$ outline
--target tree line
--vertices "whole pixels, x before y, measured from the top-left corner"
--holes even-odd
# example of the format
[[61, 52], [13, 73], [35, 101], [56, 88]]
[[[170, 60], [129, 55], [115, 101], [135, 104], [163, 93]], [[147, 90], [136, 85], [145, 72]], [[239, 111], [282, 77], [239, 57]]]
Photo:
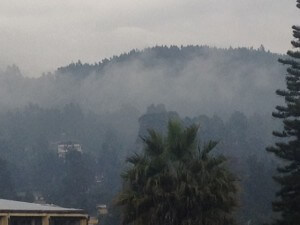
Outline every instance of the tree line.
[[[199, 125], [194, 142], [206, 143], [212, 140], [219, 142], [215, 149], [211, 154], [214, 158], [222, 153], [227, 159], [226, 167], [236, 176], [241, 190], [238, 197], [237, 217], [239, 221], [245, 222], [249, 221], [266, 222], [271, 214], [271, 201], [276, 189], [276, 187], [271, 178], [275, 171], [276, 161], [268, 157], [264, 150], [265, 146], [274, 142], [270, 131], [275, 128], [268, 116], [253, 115], [252, 117], [246, 117], [242, 112], [235, 112], [226, 120], [222, 119], [216, 115], [212, 117], [203, 115], [192, 118], [187, 117], [181, 118], [178, 113], [166, 110], [163, 105], [149, 105], [147, 112], [139, 118], [139, 128], [133, 136], [125, 139], [122, 132], [115, 130], [116, 126], [107, 122], [107, 117], [99, 114], [83, 112], [77, 104], [70, 104], [58, 109], [45, 109], [33, 104], [19, 110], [0, 114], [1, 159], [6, 163], [1, 163], [3, 173], [0, 174], [1, 183], [6, 184], [1, 187], [0, 197], [28, 201], [34, 201], [36, 197], [42, 196], [46, 202], [64, 206], [84, 208], [92, 214], [96, 213], [96, 204], [107, 204], [113, 215], [105, 219], [107, 223], [115, 223], [119, 215], [119, 211], [112, 207], [115, 197], [122, 187], [121, 171], [128, 166], [123, 161], [134, 152], [141, 153], [143, 149], [143, 139], [148, 137], [148, 128], [164, 135], [168, 134], [168, 120], [180, 121], [184, 129], [195, 124]], [[71, 150], [64, 159], [58, 157], [57, 148], [60, 141], [74, 141], [82, 145], [83, 154]]]
[[[137, 112], [133, 110], [120, 111], [117, 116], [102, 115], [84, 110], [77, 104], [66, 104], [59, 107], [46, 108], [33, 104], [14, 110], [3, 110], [0, 115], [0, 197], [26, 201], [42, 200], [68, 207], [82, 207], [91, 213], [96, 213], [96, 205], [100, 203], [108, 204], [112, 213], [103, 223], [110, 224], [117, 224], [120, 217], [123, 224], [202, 224], [211, 225], [240, 223], [245, 224], [259, 224], [267, 222], [278, 225], [296, 225], [300, 222], [299, 197], [299, 137], [300, 129], [299, 116], [300, 106], [299, 100], [300, 54], [298, 50], [300, 46], [300, 28], [293, 25], [293, 46], [295, 50], [286, 52], [288, 56], [279, 60], [282, 64], [287, 65], [286, 89], [276, 91], [277, 95], [282, 96], [285, 101], [282, 105], [277, 106], [273, 116], [280, 119], [282, 123], [270, 121], [269, 115], [261, 114], [246, 115], [239, 111], [229, 114], [227, 119], [218, 115], [211, 117], [204, 115], [192, 118], [180, 118], [177, 112], [167, 112], [162, 105], [149, 107], [147, 113], [139, 118], [139, 130], [133, 135], [135, 129], [123, 126], [118, 117]], [[80, 62], [58, 69], [56, 76], [58, 82], [63, 80], [65, 75], [75, 74], [74, 84], [94, 72], [101, 73], [109, 62], [122, 63], [140, 53], [134, 51], [91, 66]], [[187, 62], [190, 56], [197, 52], [198, 57], [207, 58], [212, 50], [204, 46], [179, 48], [173, 47], [158, 47], [146, 50], [156, 53], [166, 65], [173, 65], [176, 60]], [[62, 158], [57, 155], [57, 146], [60, 141], [73, 141], [83, 146], [83, 153], [72, 149]], [[246, 57], [250, 57], [246, 53], [261, 55], [265, 48], [251, 50], [237, 49]], [[159, 63], [140, 59], [146, 68], [151, 68]], [[266, 145], [268, 151], [274, 153], [277, 159], [265, 154]], [[113, 202], [121, 207], [121, 213], [113, 207]], [[179, 66], [172, 69], [175, 74], [183, 68]], [[212, 49], [222, 56], [223, 51], [219, 49]], [[129, 165], [123, 165], [126, 157]], [[272, 137], [270, 136], [271, 130], [275, 130]], [[238, 51], [229, 49], [227, 53]], [[273, 199], [273, 212], [270, 208]], [[123, 181], [118, 177], [121, 172]], [[126, 136], [128, 129], [131, 135]], [[189, 54], [182, 54], [186, 50]], [[18, 80], [20, 76], [12, 78]], [[272, 180], [273, 175], [276, 185]], [[272, 59], [278, 55], [272, 55]]]

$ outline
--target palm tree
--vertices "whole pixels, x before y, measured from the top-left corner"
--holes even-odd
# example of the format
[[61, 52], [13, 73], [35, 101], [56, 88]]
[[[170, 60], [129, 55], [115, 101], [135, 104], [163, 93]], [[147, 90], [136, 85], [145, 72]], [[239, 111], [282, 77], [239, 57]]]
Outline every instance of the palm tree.
[[218, 143], [212, 141], [200, 148], [197, 144], [197, 135], [198, 127], [194, 125], [184, 129], [179, 122], [171, 121], [168, 125], [168, 133], [166, 137], [159, 134], [152, 130], [149, 130], [149, 137], [143, 139], [145, 146], [143, 154], [135, 154], [127, 159], [127, 162], [131, 164], [131, 167], [123, 173], [124, 187], [117, 200], [117, 204], [123, 207], [123, 224], [148, 225], [221, 225], [234, 223], [232, 212], [236, 205], [235, 194], [237, 190], [235, 177], [230, 173], [224, 164], [225, 158], [221, 156], [211, 156], [210, 153]]

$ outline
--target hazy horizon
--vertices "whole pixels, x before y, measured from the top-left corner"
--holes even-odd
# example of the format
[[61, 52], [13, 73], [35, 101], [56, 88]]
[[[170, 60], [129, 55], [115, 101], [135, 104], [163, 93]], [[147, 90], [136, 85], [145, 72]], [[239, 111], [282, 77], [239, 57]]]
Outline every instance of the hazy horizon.
[[258, 48], [262, 43], [267, 50], [278, 53], [285, 53], [290, 47], [290, 41], [292, 37], [291, 26], [296, 23], [299, 18], [294, 1], [266, 0], [231, 0], [222, 2], [218, 1], [190, 0], [182, 2], [178, 0], [158, 1], [139, 1], [117, 0], [112, 2], [107, 0], [101, 1], [92, 0], [87, 2], [78, 0], [57, 1], [59, 0], [43, 2], [35, 0], [18, 1], [14, 0], [3, 0], [0, 4], [0, 29], [1, 33], [0, 42], [1, 53], [0, 58], [0, 68], [4, 68], [8, 65], [17, 64], [25, 76], [34, 77], [40, 76], [44, 72], [52, 71], [59, 67], [79, 60], [89, 63], [99, 62], [103, 59], [135, 49], [141, 49], [157, 45], [206, 45], [225, 48], [231, 47], [251, 47]]

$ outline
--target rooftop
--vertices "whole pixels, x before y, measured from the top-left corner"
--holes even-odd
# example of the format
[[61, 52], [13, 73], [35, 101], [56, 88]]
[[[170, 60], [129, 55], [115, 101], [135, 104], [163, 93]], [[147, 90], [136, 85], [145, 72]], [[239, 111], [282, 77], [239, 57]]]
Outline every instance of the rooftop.
[[0, 199], [0, 213], [3, 212], [24, 212], [53, 213], [78, 213], [83, 214], [84, 212], [82, 209], [66, 208], [61, 207], [53, 205], [45, 204], [40, 204], [23, 202], [10, 200]]

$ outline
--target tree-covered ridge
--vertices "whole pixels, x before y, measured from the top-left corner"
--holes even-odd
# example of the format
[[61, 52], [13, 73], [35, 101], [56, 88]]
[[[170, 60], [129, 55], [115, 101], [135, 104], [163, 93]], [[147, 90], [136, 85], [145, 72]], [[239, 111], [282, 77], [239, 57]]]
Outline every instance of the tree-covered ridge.
[[[119, 175], [124, 158], [141, 147], [141, 137], [145, 137], [148, 127], [165, 134], [169, 119], [180, 119], [186, 127], [196, 123], [200, 125], [199, 136], [201, 141], [214, 140], [219, 141], [214, 154], [221, 153], [229, 158], [228, 163], [233, 172], [241, 179], [240, 206], [238, 213], [238, 220], [244, 222], [259, 223], [268, 221], [271, 214], [270, 203], [276, 187], [271, 179], [275, 166], [271, 159], [267, 159], [264, 147], [274, 143], [270, 131], [279, 128], [269, 116], [278, 99], [273, 96], [274, 90], [283, 86], [280, 76], [283, 70], [276, 62], [278, 55], [267, 52], [263, 49], [257, 50], [243, 48], [235, 49], [220, 49], [203, 46], [179, 47], [157, 47], [129, 53], [93, 67], [80, 63], [70, 69], [56, 71], [55, 74], [47, 74], [38, 78], [24, 78], [17, 67], [13, 66], [0, 73], [0, 158], [4, 161], [2, 171], [9, 171], [7, 177], [0, 173], [1, 179], [11, 184], [10, 190], [3, 190], [3, 197], [32, 201], [35, 196], [42, 195], [48, 203], [76, 207], [82, 204], [88, 211], [95, 212], [95, 204], [110, 204], [113, 197], [121, 187]], [[57, 157], [57, 144], [61, 141], [74, 141], [82, 144], [83, 155], [67, 157], [65, 162]], [[84, 173], [77, 177], [73, 175], [78, 172], [74, 166], [79, 160], [82, 164], [81, 170], [89, 174], [89, 183], [85, 179], [86, 186], [77, 186], [78, 190], [82, 190], [83, 194], [69, 201], [74, 192], [68, 192], [69, 188], [77, 183], [85, 177]], [[153, 103], [145, 113], [140, 113]], [[58, 189], [52, 188], [55, 183]]]
[[141, 51], [135, 50], [92, 65], [81, 62], [73, 63], [68, 66], [59, 68], [55, 73], [45, 74], [38, 78], [23, 78], [15, 67], [11, 67], [7, 70], [0, 72], [0, 109], [3, 110], [26, 106], [30, 103], [37, 104], [44, 108], [52, 107], [56, 108], [72, 102], [80, 105], [82, 109], [95, 112], [112, 111], [118, 110], [122, 104], [130, 104], [140, 111], [144, 111], [147, 106], [153, 103], [157, 104], [164, 103], [167, 107], [176, 111], [183, 115], [195, 115], [204, 114], [211, 115], [217, 113], [226, 118], [236, 110], [249, 115], [256, 113], [264, 114], [271, 113], [273, 107], [281, 101], [273, 95], [274, 91], [284, 85], [280, 75], [284, 70], [276, 62], [280, 55], [268, 52], [262, 48], [257, 50], [244, 48], [228, 49], [211, 48], [206, 46], [166, 47], [152, 47]]
[[110, 58], [106, 58], [99, 62], [93, 64], [83, 63], [80, 61], [58, 68], [56, 72], [58, 74], [68, 74], [79, 78], [83, 78], [93, 73], [100, 74], [104, 71], [107, 66], [114, 64], [123, 64], [138, 59], [145, 68], [157, 67], [165, 64], [172, 66], [178, 69], [191, 60], [197, 58], [206, 59], [210, 57], [219, 57], [226, 56], [227, 60], [234, 59], [234, 63], [238, 63], [248, 61], [249, 63], [256, 61], [266, 64], [274, 63], [274, 60], [278, 59], [278, 54], [265, 51], [264, 46], [258, 49], [248, 48], [230, 48], [228, 49], [214, 48], [207, 46], [192, 45], [188, 46], [180, 46], [182, 47], [172, 46], [157, 46], [140, 50], [136, 49], [118, 56], [116, 55]]

